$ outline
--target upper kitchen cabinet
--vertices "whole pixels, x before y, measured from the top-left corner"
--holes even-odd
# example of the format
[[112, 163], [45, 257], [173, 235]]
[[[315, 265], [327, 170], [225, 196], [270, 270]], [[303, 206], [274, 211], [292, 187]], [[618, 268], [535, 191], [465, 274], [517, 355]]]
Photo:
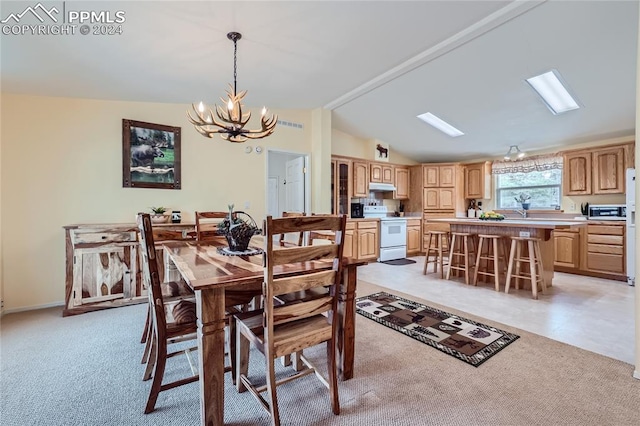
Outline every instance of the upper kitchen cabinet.
[[593, 194], [600, 194], [625, 193], [625, 172], [624, 149], [622, 146], [593, 150], [592, 155], [592, 165], [593, 173], [592, 178], [593, 190]]
[[441, 165], [432, 164], [423, 165], [423, 187], [454, 187], [456, 178], [456, 165], [452, 164]]
[[332, 183], [332, 214], [343, 214], [350, 215], [351, 182], [350, 175], [351, 163], [349, 160], [341, 159], [335, 159], [331, 161]]
[[625, 168], [634, 167], [634, 143], [621, 145], [609, 146], [577, 151], [571, 151], [564, 153], [563, 178], [563, 195], [582, 195], [621, 194], [625, 193]]
[[392, 165], [371, 162], [369, 165], [370, 171], [370, 182], [381, 183], [394, 184], [395, 180], [394, 171], [394, 166]]
[[491, 199], [491, 162], [484, 162], [482, 163], [478, 163], [465, 165], [464, 170], [464, 183], [465, 199]]
[[396, 166], [394, 172], [395, 170], [395, 182], [396, 190], [394, 193], [394, 199], [409, 199], [409, 169], [405, 167], [400, 167]]
[[353, 191], [352, 196], [355, 197], [366, 198], [369, 194], [368, 188], [369, 178], [369, 164], [366, 162], [358, 162], [354, 161], [352, 164], [353, 170]]
[[563, 181], [564, 195], [587, 195], [591, 194], [591, 172], [592, 168], [591, 163], [591, 152], [585, 151], [569, 153], [564, 154], [563, 175]]

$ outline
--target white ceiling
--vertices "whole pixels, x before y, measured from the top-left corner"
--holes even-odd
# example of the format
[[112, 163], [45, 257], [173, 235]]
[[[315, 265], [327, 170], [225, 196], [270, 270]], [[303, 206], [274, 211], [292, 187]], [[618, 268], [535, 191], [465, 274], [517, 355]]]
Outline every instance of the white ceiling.
[[[139, 2], [65, 2], [66, 10], [123, 10], [126, 14], [122, 35], [25, 36], [1, 35], [0, 65], [2, 92], [72, 97], [172, 103], [216, 102], [233, 78], [233, 45], [225, 36], [231, 30], [244, 34], [238, 45], [238, 89], [248, 89], [245, 104], [256, 107], [266, 105], [272, 109], [332, 108], [334, 127], [360, 138], [375, 138], [390, 144], [392, 148], [419, 161], [443, 161], [502, 156], [513, 143], [529, 151], [633, 134], [635, 126], [635, 101], [638, 1], [379, 1]], [[523, 79], [557, 68], [584, 108], [554, 117]], [[467, 133], [460, 138], [450, 138], [415, 118], [428, 110]], [[35, 2], [1, 2], [1, 20]], [[62, 2], [42, 2], [47, 6], [58, 5], [62, 11]]]

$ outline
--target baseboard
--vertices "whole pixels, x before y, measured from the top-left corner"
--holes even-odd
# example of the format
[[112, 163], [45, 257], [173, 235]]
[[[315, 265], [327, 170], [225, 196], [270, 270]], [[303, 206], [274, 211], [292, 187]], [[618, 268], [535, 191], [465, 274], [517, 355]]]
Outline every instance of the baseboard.
[[64, 306], [64, 301], [57, 302], [46, 304], [32, 306], [16, 308], [12, 309], [4, 309], [2, 312], [2, 316], [13, 313], [36, 310], [60, 306]]

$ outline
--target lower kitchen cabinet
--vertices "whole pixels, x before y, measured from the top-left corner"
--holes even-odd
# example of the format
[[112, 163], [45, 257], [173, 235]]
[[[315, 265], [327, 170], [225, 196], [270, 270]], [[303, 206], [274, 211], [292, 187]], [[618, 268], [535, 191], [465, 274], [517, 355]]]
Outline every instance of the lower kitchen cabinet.
[[416, 255], [420, 253], [421, 249], [421, 239], [422, 235], [421, 230], [421, 219], [417, 218], [418, 219], [407, 219], [407, 256], [412, 255]]
[[343, 252], [343, 257], [354, 257], [357, 252], [356, 239], [354, 238], [355, 234], [355, 223], [348, 221], [346, 225]]
[[356, 223], [357, 256], [358, 259], [364, 260], [377, 259], [379, 256], [380, 244], [379, 225], [379, 221], [360, 221]]
[[592, 276], [622, 281], [626, 281], [626, 263], [625, 230], [626, 224], [622, 222], [606, 221], [589, 221], [588, 225], [577, 231], [554, 231], [555, 256], [554, 267], [556, 271]]
[[[131, 224], [113, 225], [92, 224], [94, 225], [75, 225], [65, 226], [66, 254], [65, 303], [63, 317], [97, 310], [147, 302], [147, 287], [142, 278], [138, 246], [137, 227]], [[154, 236], [157, 243], [170, 240], [191, 239], [196, 238], [193, 224], [177, 225], [154, 225]], [[160, 247], [157, 251], [161, 260], [163, 251]], [[162, 279], [163, 268], [159, 270]]]

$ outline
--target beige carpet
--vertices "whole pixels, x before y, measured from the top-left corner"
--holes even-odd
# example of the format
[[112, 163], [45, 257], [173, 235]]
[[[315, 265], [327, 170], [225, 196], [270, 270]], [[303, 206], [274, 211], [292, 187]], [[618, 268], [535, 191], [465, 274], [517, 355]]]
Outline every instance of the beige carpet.
[[[358, 297], [379, 291], [387, 291], [519, 334], [521, 338], [477, 368], [361, 316], [356, 316], [356, 356], [355, 379], [340, 383], [341, 416], [331, 415], [328, 392], [314, 377], [308, 377], [278, 388], [283, 425], [638, 425], [640, 420], [640, 381], [631, 377], [633, 367], [625, 363], [391, 290], [361, 282], [358, 289]], [[63, 318], [59, 308], [5, 316], [1, 325], [0, 370], [2, 383], [0, 391], [0, 425], [67, 425], [72, 424], [95, 425], [195, 425], [199, 423], [198, 384], [193, 384], [162, 393], [158, 401], [158, 410], [150, 415], [142, 414], [149, 384], [141, 381], [143, 367], [138, 363], [143, 346], [138, 344], [146, 307], [139, 305]], [[250, 394], [236, 394], [227, 376], [225, 421], [233, 425], [260, 425], [268, 420]], [[252, 351], [250, 373], [258, 376], [263, 369], [263, 357]], [[172, 359], [168, 375], [188, 372], [185, 359]], [[308, 357], [322, 360], [325, 352], [320, 346], [308, 352]]]

